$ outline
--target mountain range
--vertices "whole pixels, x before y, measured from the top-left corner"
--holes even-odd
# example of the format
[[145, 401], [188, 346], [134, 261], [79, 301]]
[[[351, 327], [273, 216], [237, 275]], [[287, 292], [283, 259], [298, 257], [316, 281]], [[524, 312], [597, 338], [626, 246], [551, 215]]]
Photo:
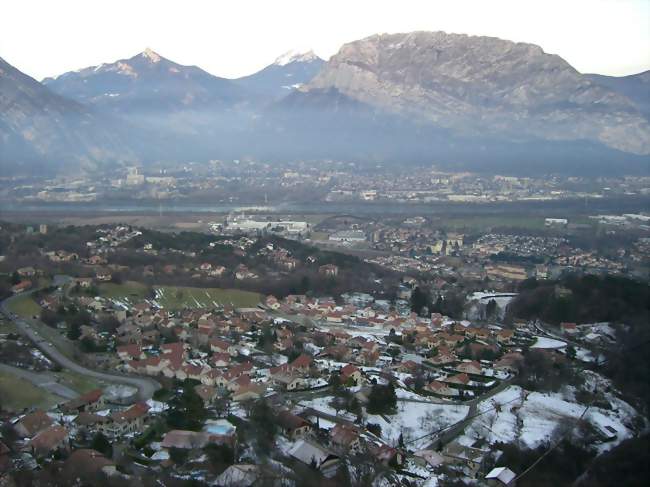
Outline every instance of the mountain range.
[[148, 49], [133, 57], [48, 78], [40, 83], [0, 60], [0, 165], [5, 173], [22, 173], [35, 166], [53, 172], [96, 169], [105, 165], [255, 157], [267, 159], [338, 159], [387, 164], [433, 163], [452, 168], [492, 171], [596, 171], [647, 170], [650, 151], [650, 72], [619, 78], [579, 73], [561, 57], [545, 53], [539, 46], [500, 39], [433, 32], [374, 35], [345, 45], [327, 62], [310, 53], [287, 53], [257, 73], [237, 79], [218, 78], [197, 67], [177, 64]]

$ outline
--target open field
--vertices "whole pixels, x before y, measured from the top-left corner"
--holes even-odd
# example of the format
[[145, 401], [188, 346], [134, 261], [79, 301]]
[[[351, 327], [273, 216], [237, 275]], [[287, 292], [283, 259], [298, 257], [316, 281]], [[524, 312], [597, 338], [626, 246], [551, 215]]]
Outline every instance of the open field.
[[[256, 293], [234, 289], [204, 288], [173, 286], [156, 286], [154, 289], [155, 297], [152, 301], [167, 309], [194, 308], [213, 307], [217, 305], [226, 305], [231, 304], [237, 307], [254, 307], [260, 302], [260, 295]], [[107, 283], [99, 285], [100, 294], [105, 297], [114, 300], [132, 304], [147, 297], [147, 287], [143, 284], [131, 281], [121, 284]]]
[[68, 370], [54, 373], [58, 378], [61, 383], [82, 394], [98, 388], [102, 385], [94, 379], [82, 375]]
[[13, 323], [13, 322], [3, 319], [1, 320], [0, 321], [0, 335], [2, 334], [17, 333], [18, 331], [16, 327]]
[[5, 409], [12, 411], [20, 411], [26, 408], [37, 407], [46, 409], [60, 402], [64, 401], [64, 399], [49, 393], [25, 380], [4, 372], [0, 372], [0, 406]]
[[540, 230], [545, 228], [544, 221], [544, 217], [528, 215], [482, 215], [468, 216], [457, 216], [434, 218], [435, 223], [439, 222], [440, 226], [446, 229], [456, 231], [483, 231], [494, 228], [507, 227], [534, 230]]
[[33, 299], [30, 295], [24, 295], [10, 302], [7, 307], [10, 311], [20, 316], [25, 317], [31, 317], [35, 315], [40, 315], [41, 309], [39, 305]]
[[68, 358], [74, 360], [77, 352], [76, 345], [65, 336], [58, 330], [48, 326], [39, 321], [27, 318], [33, 329], [45, 340], [54, 344], [59, 351]]

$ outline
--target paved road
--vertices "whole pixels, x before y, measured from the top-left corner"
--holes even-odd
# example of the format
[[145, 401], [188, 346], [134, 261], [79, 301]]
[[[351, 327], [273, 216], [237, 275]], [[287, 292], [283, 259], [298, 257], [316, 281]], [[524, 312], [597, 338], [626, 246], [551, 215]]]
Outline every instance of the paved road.
[[[105, 373], [89, 369], [71, 360], [56, 349], [53, 344], [49, 342], [39, 334], [37, 330], [26, 320], [17, 316], [10, 312], [7, 306], [14, 300], [28, 293], [24, 293], [5, 299], [0, 306], [0, 311], [17, 326], [21, 333], [34, 342], [37, 347], [51, 359], [62, 367], [88, 377], [115, 384], [131, 386], [138, 389], [138, 394], [133, 397], [131, 402], [150, 399], [155, 391], [161, 387], [155, 380], [149, 378]], [[35, 292], [38, 290], [34, 290], [29, 293]]]
[[0, 364], [0, 370], [19, 377], [30, 382], [37, 387], [44, 389], [53, 394], [68, 400], [78, 397], [79, 395], [76, 391], [58, 382], [55, 376], [47, 372], [37, 372], [16, 367], [5, 364]]

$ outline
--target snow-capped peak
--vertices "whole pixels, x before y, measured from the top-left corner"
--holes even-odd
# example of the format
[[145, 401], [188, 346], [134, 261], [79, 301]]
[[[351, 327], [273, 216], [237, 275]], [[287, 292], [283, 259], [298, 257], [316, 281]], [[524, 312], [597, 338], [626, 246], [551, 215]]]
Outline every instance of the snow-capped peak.
[[294, 50], [290, 50], [278, 57], [274, 62], [274, 64], [280, 66], [284, 66], [293, 62], [310, 62], [318, 59], [318, 56], [311, 50], [305, 52], [301, 52]]
[[146, 58], [150, 60], [151, 62], [156, 63], [160, 61], [161, 57], [155, 52], [151, 49], [150, 48], [146, 48], [142, 53], [141, 55]]

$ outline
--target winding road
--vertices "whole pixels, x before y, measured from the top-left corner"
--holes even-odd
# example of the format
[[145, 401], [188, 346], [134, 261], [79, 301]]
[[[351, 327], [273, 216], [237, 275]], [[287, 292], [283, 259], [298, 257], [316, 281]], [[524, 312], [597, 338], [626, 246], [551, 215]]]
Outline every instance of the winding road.
[[45, 354], [52, 360], [63, 368], [70, 370], [79, 374], [113, 384], [130, 386], [137, 388], [138, 393], [130, 398], [127, 402], [135, 402], [150, 399], [153, 395], [155, 391], [161, 387], [155, 380], [144, 377], [131, 376], [101, 372], [87, 368], [75, 362], [64, 355], [50, 342], [40, 335], [38, 331], [27, 320], [16, 315], [9, 310], [8, 306], [12, 301], [39, 290], [36, 289], [29, 292], [15, 295], [4, 300], [0, 305], [0, 311], [7, 319], [11, 320], [22, 334], [28, 338]]

